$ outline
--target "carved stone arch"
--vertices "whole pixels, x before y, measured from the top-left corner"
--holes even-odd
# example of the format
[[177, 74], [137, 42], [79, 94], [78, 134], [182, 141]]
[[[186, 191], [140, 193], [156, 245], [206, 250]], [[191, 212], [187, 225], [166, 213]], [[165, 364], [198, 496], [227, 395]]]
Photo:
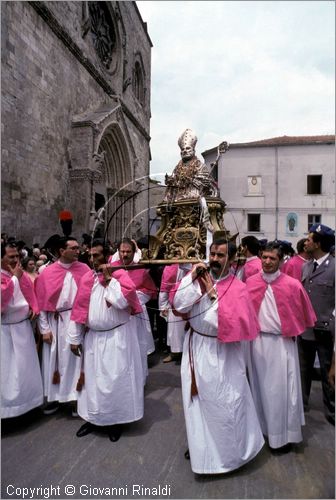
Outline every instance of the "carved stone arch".
[[[103, 184], [106, 189], [105, 218], [105, 228], [106, 237], [113, 241], [119, 240], [125, 236], [131, 236], [131, 234], [126, 234], [125, 231], [129, 226], [130, 221], [133, 219], [135, 190], [132, 184], [133, 176], [131, 161], [125, 137], [118, 123], [112, 123], [106, 127], [100, 138], [97, 152], [98, 156], [103, 156], [102, 172]], [[98, 184], [95, 188], [99, 189]]]
[[104, 160], [105, 174], [106, 183], [108, 188], [122, 189], [124, 186], [132, 181], [132, 172], [130, 158], [126, 142], [122, 132], [118, 124], [115, 123], [108, 126], [104, 131], [100, 139], [98, 150], [98, 155], [105, 151]]
[[115, 100], [108, 105], [104, 105], [95, 110], [73, 117], [71, 139], [69, 146], [69, 163], [71, 167], [69, 174], [71, 186], [72, 209], [76, 216], [81, 222], [84, 231], [91, 234], [95, 232], [98, 210], [104, 207], [104, 221], [99, 211], [99, 229], [102, 234], [113, 241], [118, 240], [123, 236], [133, 236], [124, 232], [128, 227], [132, 232], [134, 228], [132, 223], [136, 206], [135, 199], [139, 190], [139, 186], [135, 179], [135, 171], [137, 163], [136, 154], [130, 133], [120, 103]]

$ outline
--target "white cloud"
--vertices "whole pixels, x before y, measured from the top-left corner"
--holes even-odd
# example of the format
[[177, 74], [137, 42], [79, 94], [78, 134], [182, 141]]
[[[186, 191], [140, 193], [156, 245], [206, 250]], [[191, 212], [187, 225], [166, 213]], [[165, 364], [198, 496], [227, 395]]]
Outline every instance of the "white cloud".
[[186, 128], [193, 128], [198, 136], [197, 155], [201, 158], [201, 152], [218, 145], [220, 141], [239, 142], [266, 138], [279, 135], [302, 135], [334, 133], [334, 2], [304, 1], [231, 2], [177, 1], [141, 1], [136, 3], [146, 23], [154, 46], [152, 50], [151, 129], [152, 172], [170, 173], [179, 160], [178, 136]]

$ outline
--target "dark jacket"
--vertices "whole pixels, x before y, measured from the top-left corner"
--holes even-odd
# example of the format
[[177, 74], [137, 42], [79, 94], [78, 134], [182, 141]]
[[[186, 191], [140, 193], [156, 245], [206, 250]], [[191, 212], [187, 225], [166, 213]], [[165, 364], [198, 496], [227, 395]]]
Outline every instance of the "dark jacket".
[[[304, 264], [302, 271], [302, 283], [309, 296], [317, 317], [315, 329], [330, 331], [334, 337], [335, 331], [335, 318], [333, 314], [335, 307], [335, 258], [330, 254], [317, 269], [313, 273], [313, 260]], [[303, 338], [313, 340], [314, 336], [313, 329], [309, 329], [303, 334]]]

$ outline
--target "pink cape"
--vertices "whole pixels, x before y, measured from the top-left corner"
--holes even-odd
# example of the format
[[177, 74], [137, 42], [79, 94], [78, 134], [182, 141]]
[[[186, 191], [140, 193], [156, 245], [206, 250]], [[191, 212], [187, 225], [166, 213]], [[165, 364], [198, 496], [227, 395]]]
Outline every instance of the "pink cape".
[[169, 265], [165, 266], [162, 275], [161, 283], [160, 287], [160, 291], [163, 292], [169, 293], [175, 285], [179, 267], [178, 264], [171, 264], [173, 265]]
[[295, 255], [295, 256], [291, 258], [286, 262], [284, 264], [281, 269], [281, 273], [282, 272], [297, 279], [301, 282], [302, 280], [302, 268], [304, 264], [309, 262], [298, 255]]
[[[31, 280], [28, 275], [24, 272], [19, 280], [19, 284], [21, 291], [29, 306], [35, 314], [39, 314], [39, 309], [35, 293], [34, 292], [34, 286]], [[14, 286], [13, 282], [9, 276], [1, 271], [1, 311], [4, 312], [8, 306], [9, 302], [13, 295], [14, 290]]]
[[179, 269], [179, 264], [173, 264], [165, 266], [162, 277], [160, 288], [160, 292], [165, 292], [169, 294], [168, 299], [170, 306], [171, 304], [173, 314], [184, 319], [187, 319], [187, 315], [183, 313], [180, 313], [175, 310], [173, 306], [174, 297], [177, 289], [180, 283], [176, 281]]
[[[281, 327], [281, 332], [283, 336], [296, 336], [301, 334], [309, 327], [313, 327], [316, 320], [316, 316], [307, 293], [299, 281], [285, 274], [281, 273], [279, 277], [270, 284], [274, 295], [277, 308], [280, 319]], [[246, 284], [255, 310], [258, 316], [262, 301], [264, 297], [268, 284], [262, 277], [261, 272], [249, 278]]]
[[62, 289], [65, 276], [68, 271], [71, 273], [78, 288], [80, 279], [90, 268], [86, 264], [76, 261], [68, 268], [63, 268], [57, 261], [44, 269], [43, 273], [38, 276], [34, 283], [35, 287], [35, 291], [37, 298], [40, 310], [47, 311], [55, 311], [58, 299]]
[[[94, 283], [95, 273], [91, 270], [81, 278], [80, 282], [73, 306], [71, 315], [71, 319], [77, 323], [85, 324], [87, 321], [92, 288]], [[126, 271], [122, 270], [113, 271], [113, 278], [117, 279], [120, 284], [122, 292], [128, 303], [132, 314], [142, 313], [142, 308], [137, 296], [133, 281], [130, 279]], [[99, 280], [103, 285], [104, 277], [100, 272], [99, 276]]]
[[227, 278], [217, 282], [218, 306], [218, 340], [225, 343], [246, 340], [252, 340], [257, 337], [260, 330], [257, 317], [251, 304], [251, 300], [248, 293], [246, 285], [235, 277], [231, 275]]
[[[143, 269], [136, 269], [132, 270], [124, 270], [129, 276], [133, 282], [135, 286], [137, 291], [141, 291], [145, 294], [150, 295], [151, 299], [155, 299], [157, 296], [157, 288], [154, 282], [149, 274], [149, 270]], [[108, 262], [112, 266], [120, 266], [124, 264], [119, 260], [114, 262]], [[113, 276], [115, 272], [114, 270]]]
[[241, 281], [246, 282], [247, 279], [255, 274], [259, 273], [262, 269], [261, 259], [257, 258], [246, 262], [245, 263], [243, 267], [243, 277]]
[[[246, 285], [240, 280], [231, 275], [225, 279], [217, 282], [218, 308], [218, 330], [217, 337], [219, 341], [225, 343], [246, 340], [252, 340], [258, 336], [260, 329], [257, 317], [251, 304], [251, 300], [248, 293]], [[174, 287], [171, 292], [174, 296], [178, 288], [180, 283], [177, 283]], [[183, 315], [183, 319], [188, 319], [187, 315]], [[206, 292], [203, 290], [203, 294]]]

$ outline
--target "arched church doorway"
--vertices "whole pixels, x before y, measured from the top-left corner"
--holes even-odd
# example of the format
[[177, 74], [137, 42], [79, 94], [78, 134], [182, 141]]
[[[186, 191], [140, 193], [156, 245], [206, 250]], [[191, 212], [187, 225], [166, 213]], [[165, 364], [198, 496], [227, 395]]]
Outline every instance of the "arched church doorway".
[[111, 124], [104, 132], [99, 143], [98, 150], [95, 156], [99, 164], [98, 169], [100, 173], [99, 179], [93, 180], [92, 193], [92, 208], [94, 205], [95, 219], [94, 223], [95, 229], [95, 236], [103, 237], [110, 240], [112, 243], [117, 241], [126, 236], [131, 237], [128, 227], [130, 222], [133, 218], [134, 212], [134, 200], [135, 192], [133, 184], [131, 164], [126, 142], [120, 129], [117, 124]]

